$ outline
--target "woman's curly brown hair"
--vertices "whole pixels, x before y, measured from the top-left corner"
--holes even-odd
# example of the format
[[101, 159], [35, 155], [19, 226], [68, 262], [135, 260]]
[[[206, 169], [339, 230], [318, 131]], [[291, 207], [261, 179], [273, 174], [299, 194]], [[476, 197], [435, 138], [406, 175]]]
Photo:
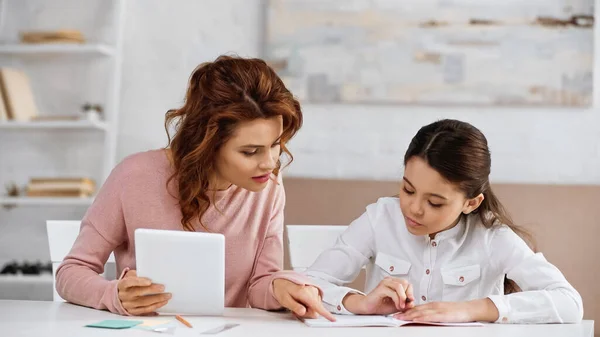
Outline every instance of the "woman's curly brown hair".
[[[232, 136], [239, 123], [256, 119], [281, 116], [283, 121], [283, 132], [281, 138], [281, 152], [288, 156], [288, 164], [294, 159], [285, 144], [295, 135], [302, 125], [302, 114], [300, 105], [273, 70], [263, 60], [254, 58], [249, 59], [230, 56], [220, 56], [215, 61], [201, 64], [191, 74], [184, 104], [180, 109], [169, 110], [166, 114], [165, 123], [174, 170], [167, 184], [174, 180], [178, 188], [178, 196], [182, 217], [181, 223], [185, 231], [195, 231], [191, 221], [197, 217], [202, 226], [207, 229], [202, 222], [202, 217], [212, 203], [208, 194], [209, 180], [215, 173], [215, 161], [218, 151]], [[278, 175], [282, 165], [279, 159], [274, 174]], [[172, 138], [168, 128], [175, 126], [175, 134]]]

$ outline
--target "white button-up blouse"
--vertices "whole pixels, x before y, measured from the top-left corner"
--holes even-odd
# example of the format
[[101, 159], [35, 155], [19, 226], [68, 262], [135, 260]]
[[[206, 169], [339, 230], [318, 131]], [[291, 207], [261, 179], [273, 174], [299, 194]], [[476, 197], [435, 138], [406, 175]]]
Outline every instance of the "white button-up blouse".
[[[534, 253], [521, 238], [506, 225], [498, 225], [488, 228], [482, 225], [478, 215], [464, 216], [455, 227], [439, 233], [432, 239], [427, 236], [416, 236], [408, 232], [399, 205], [399, 198], [383, 198], [368, 206], [365, 213], [355, 220], [338, 239], [335, 246], [323, 252], [305, 273], [323, 290], [323, 304], [333, 313], [350, 314], [342, 305], [342, 300], [348, 293], [356, 291], [342, 285], [352, 282], [365, 265], [367, 270], [366, 292], [371, 292], [387, 275], [408, 280], [413, 286], [416, 305], [436, 301], [465, 301], [489, 297], [499, 310], [498, 323], [564, 323], [581, 321], [583, 314], [582, 298], [556, 267], [547, 261], [541, 253]], [[521, 288], [522, 292], [504, 295], [505, 274]]]

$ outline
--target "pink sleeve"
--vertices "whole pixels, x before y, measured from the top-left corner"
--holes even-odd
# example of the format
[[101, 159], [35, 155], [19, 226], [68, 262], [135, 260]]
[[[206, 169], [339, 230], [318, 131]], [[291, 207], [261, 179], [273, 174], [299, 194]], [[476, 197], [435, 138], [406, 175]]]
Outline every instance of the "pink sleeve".
[[277, 189], [277, 195], [275, 199], [274, 211], [270, 221], [268, 231], [262, 248], [257, 258], [255, 269], [251, 277], [248, 298], [251, 307], [269, 310], [276, 310], [282, 308], [273, 295], [272, 281], [278, 278], [284, 278], [298, 284], [305, 285], [310, 283], [306, 277], [293, 271], [282, 271], [283, 265], [283, 224], [285, 200], [285, 191], [280, 179], [280, 183]]
[[56, 289], [59, 295], [67, 301], [80, 305], [105, 310], [124, 315], [129, 315], [118, 300], [117, 280], [108, 281], [100, 275], [104, 270], [104, 266], [112, 251], [126, 240], [126, 231], [121, 200], [122, 183], [125, 175], [124, 169], [120, 163], [113, 171], [100, 190], [94, 202], [87, 211], [82, 221], [79, 234], [71, 250], [56, 271]]

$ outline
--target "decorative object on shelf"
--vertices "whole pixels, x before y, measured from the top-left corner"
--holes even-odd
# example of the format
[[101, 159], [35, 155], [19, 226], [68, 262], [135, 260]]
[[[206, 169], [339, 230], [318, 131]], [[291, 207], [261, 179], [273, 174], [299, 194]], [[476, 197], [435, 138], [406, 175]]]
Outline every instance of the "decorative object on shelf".
[[10, 119], [18, 121], [29, 121], [34, 117], [38, 115], [38, 111], [28, 76], [22, 71], [17, 69], [4, 67], [0, 69], [0, 91], [4, 105], [6, 119]]
[[20, 33], [20, 38], [23, 43], [30, 43], [34, 44], [43, 43], [84, 43], [85, 39], [83, 35], [80, 31], [76, 30], [62, 29], [64, 30], [48, 31], [24, 31]]
[[20, 264], [16, 261], [12, 261], [4, 265], [0, 271], [0, 275], [15, 275], [19, 274], [28, 275], [39, 275], [45, 273], [52, 273], [52, 263], [50, 262], [43, 264], [39, 261], [36, 263], [29, 263], [27, 260]]
[[85, 119], [92, 121], [97, 121], [101, 120], [104, 110], [101, 104], [95, 104], [87, 103], [82, 106], [82, 111], [85, 117]]
[[5, 185], [6, 191], [6, 195], [10, 197], [18, 197], [20, 193], [20, 189], [19, 188], [15, 182], [10, 182]]
[[96, 187], [95, 181], [89, 178], [81, 177], [75, 177], [73, 178], [31, 178], [26, 189], [26, 193], [28, 197], [79, 197], [83, 198], [92, 196], [95, 193]]

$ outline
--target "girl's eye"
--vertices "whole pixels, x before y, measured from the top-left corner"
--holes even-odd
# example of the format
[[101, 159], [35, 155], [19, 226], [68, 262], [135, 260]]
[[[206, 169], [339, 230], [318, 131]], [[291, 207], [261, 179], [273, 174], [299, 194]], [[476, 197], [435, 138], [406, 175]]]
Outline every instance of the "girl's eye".
[[435, 208], [439, 208], [443, 206], [442, 204], [435, 204], [431, 202], [429, 202], [430, 205]]
[[414, 191], [410, 191], [405, 188], [403, 188], [403, 191], [408, 194], [410, 195], [414, 194]]

